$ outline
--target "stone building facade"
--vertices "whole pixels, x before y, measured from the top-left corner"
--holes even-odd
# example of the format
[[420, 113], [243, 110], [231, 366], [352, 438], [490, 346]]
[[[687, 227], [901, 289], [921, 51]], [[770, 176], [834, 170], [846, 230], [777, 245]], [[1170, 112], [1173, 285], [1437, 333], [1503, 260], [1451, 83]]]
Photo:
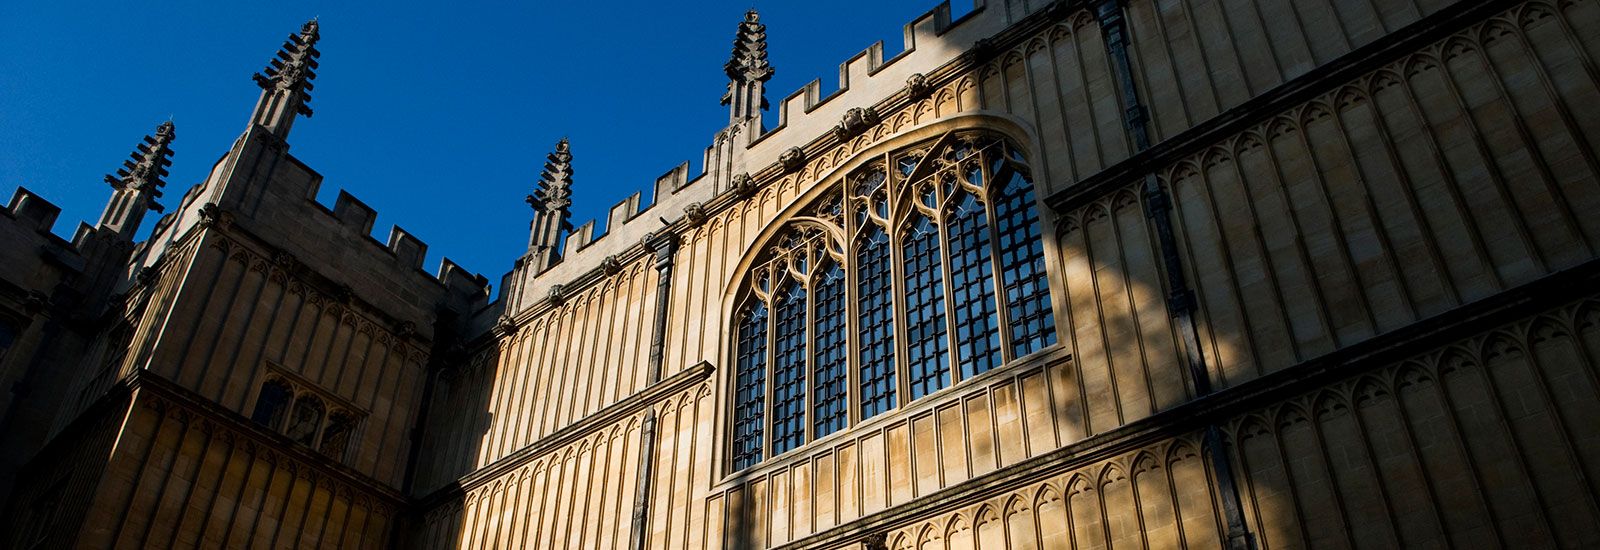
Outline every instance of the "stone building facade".
[[729, 125], [715, 136], [697, 176], [684, 163], [611, 210], [604, 234], [568, 218], [582, 146], [557, 143], [531, 196], [530, 246], [497, 286], [445, 259], [435, 274], [422, 271], [427, 246], [396, 226], [385, 243], [372, 238], [374, 211], [344, 192], [330, 209], [314, 201], [321, 177], [289, 153], [291, 123], [308, 114], [320, 28], [309, 22], [255, 79], [263, 90], [249, 126], [203, 181], [184, 192], [141, 243], [131, 238], [158, 200], [176, 129], [164, 124], [109, 181], [114, 193], [103, 218], [64, 240], [51, 233], [58, 208], [20, 188], [0, 219], [0, 494], [8, 504], [1, 545], [16, 548], [862, 548], [866, 549], [1600, 547], [1600, 65], [1600, 0], [1140, 0], [1066, 1], [990, 0], [956, 20], [944, 4], [905, 26], [905, 51], [887, 60], [877, 44], [841, 65], [839, 91], [823, 97], [816, 82], [768, 105], [765, 26], [753, 11], [739, 24], [727, 69]]

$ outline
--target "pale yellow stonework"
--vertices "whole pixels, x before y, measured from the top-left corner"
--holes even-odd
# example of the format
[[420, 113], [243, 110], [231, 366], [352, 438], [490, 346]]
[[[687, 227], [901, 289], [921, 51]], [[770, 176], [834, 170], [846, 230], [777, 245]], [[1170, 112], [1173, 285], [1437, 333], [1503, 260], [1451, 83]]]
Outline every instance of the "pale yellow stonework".
[[[446, 260], [435, 275], [421, 270], [426, 245], [397, 228], [383, 245], [369, 239], [375, 212], [344, 192], [331, 209], [312, 202], [322, 177], [285, 151], [304, 76], [267, 73], [254, 121], [208, 178], [171, 202], [147, 242], [117, 241], [118, 225], [87, 227], [73, 242], [48, 241], [54, 206], [22, 190], [0, 218], [0, 321], [14, 336], [0, 354], [0, 383], [27, 381], [28, 393], [5, 395], [0, 471], [7, 508], [0, 546], [19, 548], [853, 548], [920, 549], [1600, 547], [1600, 108], [1600, 0], [1330, 0], [1057, 2], [992, 0], [955, 22], [944, 5], [907, 25], [905, 53], [886, 61], [877, 45], [842, 65], [840, 94], [821, 99], [815, 87], [756, 106], [765, 82], [757, 16], [747, 15], [730, 67], [730, 124], [705, 151], [704, 175], [677, 168], [661, 176], [644, 212], [636, 195], [614, 208], [600, 238], [585, 224], [559, 232], [565, 209], [564, 141], [544, 177], [528, 254], [494, 285]], [[851, 400], [847, 427], [740, 470], [732, 467], [738, 309], [766, 252], [844, 182], [904, 151], [972, 136], [1011, 144], [1025, 160], [1035, 189], [1056, 343], [868, 419]], [[301, 403], [319, 402], [323, 417], [263, 418], [267, 381], [282, 380]], [[99, 309], [76, 310], [49, 300], [64, 287], [91, 298]], [[296, 40], [316, 42], [314, 22]]]

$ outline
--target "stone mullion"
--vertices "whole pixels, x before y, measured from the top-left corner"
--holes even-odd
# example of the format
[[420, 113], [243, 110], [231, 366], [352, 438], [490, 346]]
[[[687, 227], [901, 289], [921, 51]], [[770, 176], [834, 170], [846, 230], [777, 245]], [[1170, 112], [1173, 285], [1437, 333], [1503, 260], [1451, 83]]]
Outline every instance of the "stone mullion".
[[[1212, 390], [1199, 340], [1195, 319], [1196, 308], [1193, 291], [1186, 281], [1170, 216], [1171, 198], [1160, 185], [1155, 173], [1147, 172], [1143, 178], [1148, 216], [1154, 224], [1167, 277], [1169, 296], [1168, 308], [1182, 335], [1185, 362], [1195, 384], [1197, 397], [1209, 394]], [[1126, 126], [1138, 151], [1148, 150], [1151, 146], [1146, 108], [1139, 102], [1127, 50], [1126, 26], [1121, 3], [1117, 0], [1101, 0], [1095, 7], [1125, 107]], [[1254, 547], [1253, 538], [1245, 522], [1237, 484], [1217, 425], [1213, 422], [1205, 425], [1203, 451], [1213, 466], [1217, 477], [1215, 486], [1220, 492], [1227, 529], [1225, 547], [1232, 549], [1246, 549]]]
[[[986, 156], [990, 154], [1004, 155], [1004, 150], [997, 152], [981, 152], [977, 155], [980, 173], [986, 181], [980, 182], [969, 182], [980, 187], [981, 191], [974, 194], [979, 198], [984, 211], [986, 230], [989, 237], [989, 260], [991, 275], [988, 282], [994, 290], [992, 298], [996, 307], [996, 329], [1000, 334], [1002, 364], [1018, 359], [1014, 354], [1013, 335], [1011, 329], [1011, 314], [1007, 297], [1002, 246], [998, 226], [999, 221], [995, 211], [995, 200], [1003, 190], [997, 174], [991, 173]], [[1044, 232], [1042, 230], [1039, 238], [1043, 239]], [[1002, 144], [996, 147], [1006, 146]], [[1049, 284], [1047, 279], [1046, 288]]]

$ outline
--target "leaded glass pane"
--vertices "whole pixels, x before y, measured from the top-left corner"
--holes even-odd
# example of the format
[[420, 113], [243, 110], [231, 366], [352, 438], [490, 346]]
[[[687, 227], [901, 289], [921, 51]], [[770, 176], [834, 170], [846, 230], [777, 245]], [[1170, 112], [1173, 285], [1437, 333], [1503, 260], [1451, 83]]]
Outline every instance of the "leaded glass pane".
[[737, 350], [735, 380], [733, 443], [733, 470], [740, 470], [756, 464], [762, 459], [766, 364], [767, 336], [767, 307], [764, 303], [758, 302], [748, 308], [738, 326]]
[[856, 275], [859, 292], [859, 354], [862, 419], [868, 418], [895, 407], [895, 383], [894, 328], [892, 270], [888, 247], [888, 235], [879, 227], [871, 226], [865, 235], [856, 255]]
[[819, 272], [815, 285], [813, 370], [813, 437], [820, 438], [847, 426], [847, 325], [846, 321], [844, 271], [836, 262]]
[[1013, 355], [1018, 358], [1056, 343], [1056, 330], [1050, 303], [1049, 288], [1032, 184], [1021, 173], [1005, 168], [1009, 176], [995, 200], [996, 220], [1002, 276], [1009, 319], [1008, 327], [1011, 338]]
[[773, 355], [772, 454], [777, 455], [805, 443], [805, 396], [807, 291], [799, 282], [790, 281], [777, 298]]
[[974, 376], [998, 366], [1003, 362], [992, 273], [990, 240], [984, 204], [970, 194], [963, 193], [955, 202], [949, 214], [949, 247], [951, 282], [950, 288], [955, 317], [952, 326], [955, 332], [958, 364], [962, 378]]
[[913, 400], [943, 388], [949, 384], [949, 373], [947, 363], [948, 346], [938, 228], [925, 216], [918, 215], [910, 221], [904, 239], [903, 258], [906, 276], [905, 294], [907, 350], [906, 364], [910, 394], [909, 398]]

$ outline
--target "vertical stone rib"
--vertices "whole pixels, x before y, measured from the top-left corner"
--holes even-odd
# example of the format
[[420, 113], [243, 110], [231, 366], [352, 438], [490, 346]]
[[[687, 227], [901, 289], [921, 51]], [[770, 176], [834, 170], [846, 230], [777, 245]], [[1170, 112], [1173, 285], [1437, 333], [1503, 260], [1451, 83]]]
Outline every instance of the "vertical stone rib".
[[[1171, 199], [1152, 171], [1143, 177], [1147, 214], [1154, 225], [1169, 289], [1168, 306], [1183, 342], [1184, 359], [1198, 397], [1213, 392], [1194, 320], [1195, 302], [1193, 290], [1187, 285], [1170, 216]], [[1113, 63], [1117, 85], [1123, 96], [1125, 125], [1133, 140], [1137, 152], [1150, 149], [1147, 109], [1140, 103], [1127, 50], [1126, 25], [1120, 0], [1100, 0], [1094, 8]], [[1246, 525], [1236, 480], [1222, 443], [1221, 432], [1214, 422], [1205, 426], [1203, 450], [1215, 473], [1227, 524], [1227, 549], [1238, 550], [1254, 548], [1253, 539]]]
[[[672, 273], [674, 264], [673, 258], [678, 246], [677, 236], [671, 233], [658, 236], [653, 234], [646, 237], [644, 244], [655, 252], [658, 277], [656, 292], [656, 307], [653, 320], [652, 339], [649, 354], [646, 388], [660, 381], [663, 361], [665, 334], [669, 313]], [[631, 522], [630, 549], [641, 550], [645, 548], [648, 531], [649, 506], [655, 461], [652, 452], [656, 445], [657, 433], [657, 410], [652, 406], [646, 410], [641, 427], [641, 443], [639, 451], [639, 464], [634, 507]]]

